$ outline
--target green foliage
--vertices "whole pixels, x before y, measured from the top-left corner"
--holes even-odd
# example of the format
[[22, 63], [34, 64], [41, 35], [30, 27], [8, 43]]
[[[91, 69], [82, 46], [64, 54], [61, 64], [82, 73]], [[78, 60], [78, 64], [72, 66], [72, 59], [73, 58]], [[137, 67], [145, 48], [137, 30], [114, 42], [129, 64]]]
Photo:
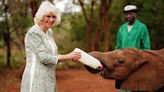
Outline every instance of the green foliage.
[[87, 36], [86, 31], [85, 24], [83, 20], [82, 15], [77, 14], [71, 15], [72, 14], [67, 14], [62, 16], [62, 21], [60, 25], [56, 27], [54, 27], [54, 37], [56, 44], [57, 42], [58, 49], [60, 54], [68, 53], [72, 51], [75, 48], [81, 48], [85, 50], [87, 45], [85, 41], [87, 40], [86, 34]]
[[163, 32], [164, 26], [164, 20], [163, 15], [164, 17], [164, 10], [163, 12], [164, 7], [163, 4], [164, 6], [164, 1], [162, 0], [147, 0], [149, 1], [145, 0], [146, 1], [142, 0], [136, 0], [132, 3], [135, 4], [138, 6], [139, 10], [139, 18], [148, 26], [151, 37], [152, 47], [152, 49], [159, 49], [164, 48], [164, 38], [162, 37], [164, 34], [164, 30]]
[[25, 61], [25, 55], [24, 51], [21, 51], [17, 49], [16, 49], [12, 50], [11, 54], [12, 52], [11, 59], [12, 62], [11, 63], [11, 68], [20, 68], [23, 63], [24, 65]]
[[[20, 68], [25, 62], [25, 58], [24, 60], [25, 55], [24, 52], [20, 51], [16, 49], [14, 50], [12, 50], [11, 53], [12, 53], [11, 58], [11, 67], [9, 68], [13, 69]], [[6, 51], [4, 49], [0, 49], [0, 59], [1, 57], [0, 62], [0, 72], [2, 72], [6, 67], [6, 61], [5, 63], [6, 59]]]
[[3, 41], [3, 31], [6, 30], [6, 26], [5, 23], [6, 25], [5, 21], [1, 21], [0, 24], [0, 48], [2, 48], [4, 46]]
[[[5, 67], [6, 63], [5, 61], [6, 61], [4, 52], [1, 52], [4, 50], [1, 50], [0, 57], [0, 74], [2, 72]], [[3, 53], [3, 54], [2, 55], [2, 53]]]
[[[138, 18], [144, 23], [148, 26], [151, 38], [152, 46], [153, 49], [159, 49], [164, 48], [164, 36], [163, 38], [164, 33], [163, 28], [164, 30], [164, 10], [163, 12], [164, 6], [164, 0], [112, 0], [112, 3], [110, 8], [108, 12], [109, 21], [110, 43], [110, 50], [114, 50], [116, 41], [117, 33], [118, 30], [121, 25], [121, 24], [125, 22], [125, 20], [123, 12], [124, 5], [129, 4], [134, 4], [138, 6], [139, 12]], [[57, 44], [59, 53], [61, 54], [65, 54], [70, 52], [75, 48], [80, 48], [84, 50], [85, 52], [87, 49], [87, 40], [86, 23], [84, 19], [84, 17], [82, 13], [76, 13], [74, 14], [64, 14], [62, 17], [62, 21], [60, 25], [53, 28], [54, 32], [54, 38]], [[20, 45], [23, 49], [23, 41], [25, 34], [31, 25], [33, 25], [33, 21], [31, 13], [31, 11], [29, 11], [29, 7], [26, 0], [22, 2], [18, 0], [9, 0], [9, 6], [8, 12], [12, 15], [8, 18], [9, 20], [9, 25], [11, 33], [12, 43], [12, 49], [15, 47]], [[19, 52], [18, 50], [14, 51], [12, 50], [11, 65], [14, 69], [14, 67], [19, 67], [22, 65], [22, 61], [24, 61], [24, 52]], [[93, 22], [92, 35], [93, 42], [91, 43], [94, 43], [95, 37], [95, 32], [99, 15], [99, 3], [96, 3], [94, 10]], [[5, 21], [1, 21], [0, 24], [0, 48], [4, 49], [5, 44], [3, 42], [3, 36], [2, 31], [6, 31], [6, 25]], [[6, 61], [6, 57], [5, 59], [6, 52], [3, 53], [2, 54], [0, 50], [0, 71], [5, 67]], [[103, 33], [103, 29], [101, 28], [100, 36], [101, 36], [99, 44], [101, 45], [100, 49], [101, 51], [104, 46], [103, 45], [103, 37], [104, 37]], [[86, 5], [86, 10], [87, 16], [90, 20], [90, 5]], [[59, 65], [59, 67], [72, 66], [72, 64], [66, 64]], [[0, 17], [2, 16], [3, 12], [4, 12], [2, 8], [0, 10]], [[21, 40], [22, 42], [18, 42]], [[14, 42], [16, 43], [18, 44], [14, 44]], [[41, 0], [39, 0], [40, 3]]]
[[146, 24], [149, 30], [150, 34], [151, 41], [152, 47], [152, 49], [159, 49], [164, 48], [164, 37], [162, 37], [164, 34], [164, 30], [163, 32], [164, 26], [164, 22], [163, 24], [164, 18], [163, 19], [164, 14], [164, 10], [163, 12], [164, 6], [164, 1], [162, 0], [130, 0], [124, 0], [120, 1], [114, 0], [112, 3], [111, 9], [110, 9], [109, 13], [109, 17], [112, 18], [112, 16], [117, 16], [115, 21], [112, 23], [112, 27], [109, 28], [111, 35], [110, 39], [112, 39], [112, 41], [110, 41], [110, 45], [113, 47], [116, 40], [116, 33], [120, 25], [124, 22], [125, 22], [124, 16], [122, 10], [123, 12], [123, 9], [124, 5], [128, 4], [132, 4], [137, 5], [139, 11], [138, 12], [138, 17], [142, 22]]
[[123, 15], [121, 13], [123, 13], [123, 8], [125, 4], [125, 0], [113, 0], [110, 8], [109, 15], [109, 16], [113, 15], [117, 15], [120, 14]]
[[71, 30], [70, 29], [71, 36], [72, 36], [74, 40], [80, 41], [85, 39], [87, 37], [86, 30], [86, 24], [85, 23], [82, 15], [79, 15], [75, 16], [71, 16], [73, 20], [71, 20], [71, 24], [73, 24]]

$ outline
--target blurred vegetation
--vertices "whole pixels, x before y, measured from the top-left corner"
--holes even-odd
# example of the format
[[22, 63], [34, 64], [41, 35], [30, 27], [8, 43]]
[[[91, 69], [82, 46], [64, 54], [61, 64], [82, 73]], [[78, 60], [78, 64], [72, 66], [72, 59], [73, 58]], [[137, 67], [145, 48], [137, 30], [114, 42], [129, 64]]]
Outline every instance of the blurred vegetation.
[[[164, 47], [164, 30], [163, 32], [164, 26], [164, 10], [163, 12], [164, 6], [164, 0], [112, 0], [110, 8], [108, 12], [109, 27], [108, 30], [110, 34], [109, 41], [109, 50], [114, 50], [116, 41], [117, 31], [120, 26], [123, 22], [125, 22], [123, 11], [123, 7], [127, 4], [134, 4], [138, 6], [139, 12], [138, 18], [148, 26], [151, 38], [152, 48], [153, 49], [160, 49]], [[8, 14], [9, 12], [8, 20], [10, 29], [11, 39], [11, 68], [14, 68], [21, 67], [21, 65], [25, 63], [24, 44], [24, 38], [25, 34], [31, 26], [33, 23], [31, 11], [29, 5], [29, 1], [27, 0], [8, 0]], [[61, 24], [53, 28], [54, 32], [54, 38], [57, 44], [59, 53], [61, 54], [65, 54], [70, 52], [75, 48], [80, 48], [84, 50], [85, 51], [87, 51], [87, 38], [86, 25], [83, 14], [81, 13], [73, 13], [68, 14], [63, 14]], [[4, 5], [0, 4], [0, 56], [0, 71], [1, 71], [5, 68], [6, 60], [6, 45], [4, 42], [3, 35], [3, 31], [6, 31], [6, 23], [4, 15], [3, 6]], [[94, 41], [95, 37], [96, 27], [98, 19], [98, 14], [99, 8], [99, 4], [97, 3], [94, 8], [93, 25], [92, 32], [92, 38]], [[103, 32], [104, 28], [101, 28], [99, 46], [100, 44], [100, 51], [103, 51], [104, 47], [103, 40], [104, 35]], [[56, 67], [60, 68], [68, 66], [75, 66], [73, 65], [77, 63], [65, 63], [67, 64], [62, 64]], [[88, 5], [85, 7], [87, 11], [87, 15], [89, 16], [89, 10], [90, 6]], [[36, 0], [40, 2], [42, 0]], [[77, 67], [81, 66], [82, 65], [78, 65]]]
[[[11, 62], [12, 60], [10, 69], [20, 68], [22, 65], [23, 64], [25, 64], [25, 56], [24, 51], [14, 50], [14, 49], [10, 52], [12, 53], [11, 56]], [[4, 49], [0, 49], [0, 73], [3, 72], [4, 69], [7, 68], [6, 65], [6, 56], [5, 58], [6, 53]]]

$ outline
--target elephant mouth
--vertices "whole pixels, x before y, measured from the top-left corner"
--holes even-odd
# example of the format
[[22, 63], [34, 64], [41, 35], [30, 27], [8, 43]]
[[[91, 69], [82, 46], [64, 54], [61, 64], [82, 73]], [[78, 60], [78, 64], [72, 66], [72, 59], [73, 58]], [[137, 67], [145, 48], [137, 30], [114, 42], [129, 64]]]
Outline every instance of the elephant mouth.
[[96, 74], [96, 73], [100, 73], [101, 76], [106, 79], [115, 79], [115, 77], [112, 77], [112, 75], [111, 71], [108, 71], [110, 70], [105, 67], [107, 66], [99, 67], [96, 69], [94, 69], [90, 67], [85, 65], [85, 68], [90, 72]]
[[103, 69], [103, 67], [99, 67], [95, 69], [94, 69], [90, 67], [85, 65], [85, 67], [89, 72], [93, 73], [97, 73], [102, 71]]
[[114, 77], [112, 77], [109, 71], [105, 68], [101, 70], [100, 73], [103, 78], [108, 79], [114, 79]]
[[107, 68], [105, 68], [101, 70], [100, 73], [103, 78], [108, 79], [112, 79], [116, 80], [114, 79], [119, 80], [124, 80], [129, 76], [124, 73], [123, 74], [119, 72], [114, 71], [116, 70], [111, 70]]

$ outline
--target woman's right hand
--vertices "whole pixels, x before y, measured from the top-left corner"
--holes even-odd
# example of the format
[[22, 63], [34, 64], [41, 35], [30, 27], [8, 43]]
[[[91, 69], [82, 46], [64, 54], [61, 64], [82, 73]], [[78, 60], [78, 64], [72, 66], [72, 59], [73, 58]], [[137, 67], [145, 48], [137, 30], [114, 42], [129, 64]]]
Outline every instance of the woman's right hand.
[[73, 51], [71, 53], [67, 54], [68, 60], [74, 61], [78, 61], [79, 60], [81, 56], [81, 52]]
[[81, 53], [76, 51], [73, 51], [68, 54], [64, 55], [58, 55], [58, 58], [59, 62], [67, 61], [71, 60], [69, 61], [78, 61], [80, 59], [81, 55]]

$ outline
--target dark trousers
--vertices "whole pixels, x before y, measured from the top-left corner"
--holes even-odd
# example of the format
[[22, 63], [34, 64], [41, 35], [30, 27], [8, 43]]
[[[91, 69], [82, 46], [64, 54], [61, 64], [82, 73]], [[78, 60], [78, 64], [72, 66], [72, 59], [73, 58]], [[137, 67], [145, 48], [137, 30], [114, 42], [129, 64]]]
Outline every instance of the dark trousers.
[[118, 89], [122, 88], [121, 87], [121, 84], [124, 82], [120, 80], [116, 80], [115, 84], [115, 88]]

